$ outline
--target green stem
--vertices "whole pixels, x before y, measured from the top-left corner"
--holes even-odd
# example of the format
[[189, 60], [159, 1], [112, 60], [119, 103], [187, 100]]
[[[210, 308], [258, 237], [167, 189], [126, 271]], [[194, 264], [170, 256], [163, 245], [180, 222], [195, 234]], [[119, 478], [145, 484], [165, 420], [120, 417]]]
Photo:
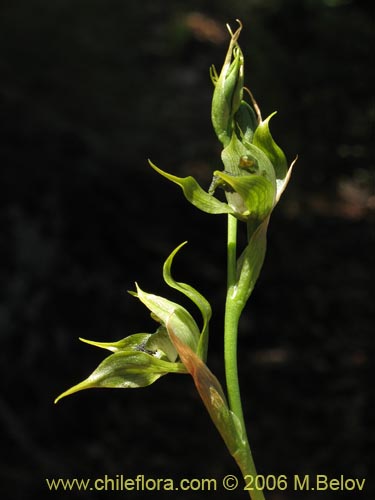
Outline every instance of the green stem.
[[224, 338], [224, 346], [225, 368], [228, 396], [230, 408], [237, 416], [244, 427], [244, 423], [238, 376], [237, 357], [237, 344], [238, 324], [240, 311], [236, 303], [236, 289], [237, 279], [236, 272], [237, 250], [237, 219], [231, 215], [228, 215], [227, 255], [227, 291], [225, 311]]
[[[244, 477], [256, 476], [257, 474], [247, 436], [242, 406], [238, 374], [237, 352], [238, 325], [243, 307], [242, 301], [238, 301], [237, 292], [237, 219], [228, 214], [227, 252], [227, 291], [225, 311], [224, 332], [224, 347], [225, 369], [227, 389], [230, 410], [236, 415], [240, 422], [243, 431], [244, 445], [241, 451], [241, 459], [237, 461], [242, 473]], [[264, 496], [262, 491], [254, 490], [249, 490], [251, 500], [265, 500]]]

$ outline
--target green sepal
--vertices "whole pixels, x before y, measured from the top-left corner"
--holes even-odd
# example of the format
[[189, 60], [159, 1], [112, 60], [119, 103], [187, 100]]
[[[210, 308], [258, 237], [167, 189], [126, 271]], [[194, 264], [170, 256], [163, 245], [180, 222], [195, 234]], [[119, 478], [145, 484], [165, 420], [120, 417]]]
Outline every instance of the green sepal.
[[276, 190], [276, 185], [275, 172], [272, 164], [266, 154], [259, 148], [253, 144], [249, 143], [244, 143], [240, 141], [235, 133], [233, 133], [231, 141], [225, 149], [223, 149], [221, 156], [225, 168], [225, 172], [235, 176], [245, 175], [248, 174], [246, 168], [243, 164], [243, 160], [245, 157], [247, 161], [253, 161], [255, 172], [269, 180]]
[[[269, 215], [272, 210], [274, 205], [275, 195], [274, 187], [265, 177], [258, 175], [247, 175], [236, 177], [218, 171], [214, 173], [228, 185], [240, 196], [241, 200], [237, 205], [239, 218], [248, 221], [252, 221], [253, 226], [261, 222]], [[235, 200], [232, 195], [232, 200]]]
[[243, 100], [234, 118], [237, 126], [237, 135], [241, 142], [246, 143], [244, 142], [251, 143], [253, 138], [254, 132], [258, 125], [257, 117], [253, 109], [247, 102]]
[[171, 373], [187, 373], [186, 369], [182, 363], [173, 363], [159, 359], [145, 352], [131, 350], [117, 352], [104, 359], [88, 378], [64, 392], [56, 398], [55, 404], [62, 398], [82, 390], [94, 388], [137, 388], [149, 386], [162, 376]]
[[167, 179], [181, 187], [187, 200], [196, 207], [204, 212], [211, 214], [232, 214], [233, 210], [225, 203], [221, 202], [210, 194], [203, 190], [194, 178], [190, 176], [183, 178], [181, 178], [165, 172], [156, 166], [149, 160], [149, 164], [154, 170]]
[[173, 328], [177, 336], [195, 352], [197, 350], [200, 334], [199, 329], [195, 321], [187, 310], [178, 304], [159, 296], [145, 292], [136, 284], [137, 293], [133, 293], [153, 314], [160, 322], [162, 325], [166, 325], [168, 321], [172, 318], [172, 322]]
[[111, 342], [99, 342], [80, 338], [81, 341], [90, 345], [109, 350], [113, 352], [133, 351], [142, 351], [151, 353], [156, 358], [174, 362], [177, 358], [177, 353], [170, 340], [166, 329], [164, 326], [160, 326], [155, 333], [141, 333], [133, 334], [119, 341]]
[[101, 342], [89, 340], [83, 338], [79, 338], [79, 340], [90, 345], [111, 351], [111, 352], [115, 352], [131, 350], [139, 350], [139, 346], [146, 344], [151, 335], [152, 334], [146, 333], [136, 333], [138, 334], [133, 334], [121, 340], [113, 342]]
[[253, 144], [263, 151], [267, 156], [271, 162], [274, 168], [278, 189], [281, 183], [282, 184], [287, 174], [288, 168], [287, 160], [283, 151], [275, 142], [269, 130], [269, 125], [270, 119], [277, 113], [274, 112], [259, 124], [253, 136]]
[[197, 354], [200, 357], [205, 361], [207, 355], [209, 328], [208, 329], [209, 323], [212, 313], [211, 307], [208, 301], [195, 289], [191, 286], [185, 283], [175, 281], [171, 274], [171, 268], [173, 260], [178, 251], [187, 243], [185, 241], [173, 251], [166, 260], [163, 267], [163, 276], [165, 281], [170, 287], [175, 289], [182, 293], [192, 301], [197, 306], [201, 313], [203, 320], [203, 325], [198, 343]]

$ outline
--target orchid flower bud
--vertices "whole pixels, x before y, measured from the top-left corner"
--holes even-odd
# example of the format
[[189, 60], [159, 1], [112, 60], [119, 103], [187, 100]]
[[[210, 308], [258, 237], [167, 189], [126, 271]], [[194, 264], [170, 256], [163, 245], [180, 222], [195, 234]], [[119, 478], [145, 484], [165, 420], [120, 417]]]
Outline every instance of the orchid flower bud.
[[210, 67], [210, 75], [215, 87], [213, 95], [211, 116], [214, 129], [217, 136], [225, 147], [230, 141], [234, 127], [234, 116], [240, 107], [243, 95], [244, 73], [244, 58], [241, 49], [237, 43], [242, 27], [241, 23], [240, 26], [233, 35], [229, 28], [231, 35], [231, 39], [223, 66], [219, 76], [214, 66]]

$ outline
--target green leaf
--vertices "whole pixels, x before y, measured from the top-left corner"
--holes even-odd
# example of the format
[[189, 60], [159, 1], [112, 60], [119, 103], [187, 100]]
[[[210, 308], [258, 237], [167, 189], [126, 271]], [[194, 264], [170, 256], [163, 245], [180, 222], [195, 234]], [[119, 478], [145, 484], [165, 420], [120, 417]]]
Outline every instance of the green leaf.
[[195, 179], [190, 176], [183, 178], [181, 178], [165, 172], [156, 166], [149, 160], [149, 163], [152, 168], [161, 175], [181, 187], [186, 198], [190, 203], [204, 212], [211, 214], [232, 214], [233, 212], [231, 208], [227, 204], [220, 201], [202, 189]]
[[166, 325], [168, 321], [172, 318], [173, 328], [177, 336], [195, 352], [197, 350], [200, 334], [198, 326], [188, 311], [180, 305], [159, 296], [145, 292], [136, 284], [137, 291], [135, 295], [153, 314], [163, 325]]
[[151, 355], [143, 352], [130, 350], [132, 351], [121, 351], [111, 355], [104, 360], [88, 378], [64, 392], [56, 398], [55, 403], [62, 398], [82, 390], [94, 388], [136, 388], [145, 387], [152, 384], [160, 377], [169, 373], [186, 373], [186, 369], [182, 363], [173, 363], [158, 359]]
[[287, 160], [283, 151], [275, 142], [269, 130], [269, 121], [277, 112], [273, 112], [270, 116], [260, 123], [255, 131], [253, 139], [253, 144], [263, 151], [267, 156], [273, 165], [278, 185], [282, 183], [286, 176], [288, 168]]
[[203, 326], [199, 340], [197, 352], [198, 356], [205, 360], [207, 355], [208, 339], [209, 330], [208, 326], [212, 313], [211, 307], [208, 301], [195, 289], [191, 286], [185, 283], [175, 281], [171, 274], [171, 268], [173, 260], [178, 251], [187, 243], [185, 241], [173, 251], [166, 260], [163, 267], [163, 276], [165, 281], [170, 287], [175, 289], [182, 293], [192, 301], [197, 306], [201, 313], [203, 320]]
[[262, 223], [258, 225], [254, 231], [252, 231], [248, 244], [238, 260], [237, 267], [237, 276], [236, 297], [241, 310], [242, 310], [251, 294], [258, 278], [264, 261], [266, 250], [267, 240], [266, 240], [269, 217], [267, 217]]

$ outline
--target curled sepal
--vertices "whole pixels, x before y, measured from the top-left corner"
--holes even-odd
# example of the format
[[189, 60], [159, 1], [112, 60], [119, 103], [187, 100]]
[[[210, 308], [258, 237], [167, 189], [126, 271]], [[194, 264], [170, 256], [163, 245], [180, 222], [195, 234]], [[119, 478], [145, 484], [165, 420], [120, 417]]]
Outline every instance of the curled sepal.
[[[251, 221], [253, 226], [257, 225], [265, 219], [271, 212], [274, 206], [275, 194], [274, 187], [269, 180], [261, 175], [255, 175], [233, 176], [222, 172], [216, 171], [214, 175], [218, 177], [228, 185], [234, 192], [228, 194], [228, 203], [233, 203], [232, 208], [236, 209], [236, 214], [241, 220]], [[237, 198], [235, 198], [234, 194], [237, 194]]]
[[199, 394], [213, 422], [223, 439], [230, 453], [237, 459], [242, 456], [241, 452], [246, 445], [246, 440], [244, 436], [244, 431], [237, 416], [229, 409], [222, 387], [215, 375], [211, 372], [205, 363], [185, 344], [175, 334], [172, 325], [173, 317], [167, 323], [167, 328], [171, 339], [175, 346], [181, 360], [192, 377]]
[[105, 359], [88, 378], [64, 392], [56, 398], [55, 403], [64, 397], [85, 389], [98, 388], [136, 388], [145, 387], [152, 384], [160, 377], [169, 373], [186, 373], [186, 369], [182, 363], [174, 363], [159, 359], [147, 353], [140, 351], [129, 350], [116, 352]]
[[161, 324], [165, 326], [169, 318], [173, 318], [173, 329], [176, 335], [195, 352], [197, 351], [200, 334], [199, 329], [195, 321], [187, 310], [180, 305], [159, 296], [145, 292], [136, 284], [137, 291], [134, 295], [153, 313], [153, 317], [158, 320]]
[[204, 360], [206, 360], [208, 343], [209, 323], [212, 313], [211, 307], [208, 301], [195, 289], [191, 286], [185, 283], [175, 281], [171, 273], [171, 268], [173, 260], [178, 251], [187, 243], [185, 241], [173, 251], [166, 260], [163, 267], [163, 276], [165, 281], [170, 287], [175, 289], [182, 293], [192, 301], [197, 306], [201, 313], [203, 321], [203, 325], [198, 344], [197, 352], [198, 356]]
[[181, 178], [165, 172], [156, 166], [149, 160], [149, 163], [152, 168], [161, 175], [179, 186], [182, 190], [187, 200], [196, 207], [204, 212], [211, 214], [232, 214], [233, 210], [225, 203], [221, 202], [210, 194], [203, 190], [194, 178], [190, 176], [183, 178]]
[[280, 147], [275, 142], [269, 130], [269, 120], [277, 113], [274, 112], [264, 120], [260, 122], [260, 123], [255, 131], [253, 138], [253, 144], [263, 151], [267, 156], [273, 165], [275, 173], [278, 193], [281, 188], [287, 175], [288, 167], [287, 161], [284, 153]]

